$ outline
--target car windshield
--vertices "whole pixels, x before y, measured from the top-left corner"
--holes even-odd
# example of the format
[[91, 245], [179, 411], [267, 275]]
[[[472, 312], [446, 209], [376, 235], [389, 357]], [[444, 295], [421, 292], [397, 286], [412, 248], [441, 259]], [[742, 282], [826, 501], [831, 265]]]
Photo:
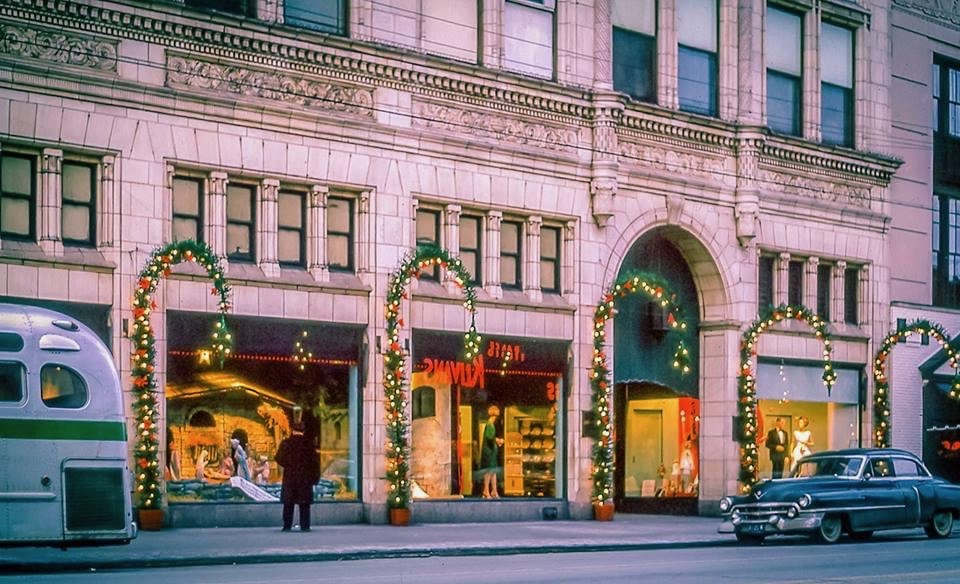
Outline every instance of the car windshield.
[[862, 458], [858, 457], [828, 457], [826, 458], [813, 458], [802, 460], [796, 469], [793, 476], [797, 478], [830, 476], [845, 477], [854, 477], [858, 476], [862, 463]]

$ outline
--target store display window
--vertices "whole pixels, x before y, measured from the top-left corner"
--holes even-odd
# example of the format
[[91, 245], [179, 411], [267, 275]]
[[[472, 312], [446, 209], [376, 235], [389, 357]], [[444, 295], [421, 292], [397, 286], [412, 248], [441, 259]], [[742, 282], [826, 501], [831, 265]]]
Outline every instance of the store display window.
[[465, 364], [454, 351], [462, 342], [461, 335], [441, 332], [414, 331], [414, 369], [411, 381], [413, 409], [411, 433], [411, 475], [413, 497], [423, 499], [491, 499], [511, 497], [560, 498], [564, 442], [562, 407], [563, 381], [569, 343], [520, 338], [484, 337], [480, 356]]
[[800, 458], [814, 452], [856, 447], [860, 444], [860, 370], [835, 367], [838, 375], [837, 381], [829, 393], [822, 382], [823, 364], [789, 363], [760, 359], [757, 375], [759, 476], [763, 479], [773, 477], [776, 448], [771, 433], [784, 436], [783, 455], [783, 477], [788, 477]]
[[279, 497], [283, 469], [273, 460], [280, 442], [291, 433], [291, 425], [299, 420], [314, 443], [321, 470], [321, 478], [314, 490], [315, 500], [352, 500], [358, 498], [359, 412], [357, 361], [361, 328], [310, 322], [230, 316], [228, 320], [234, 339], [234, 351], [221, 367], [205, 348], [215, 315], [171, 312], [167, 315], [168, 340], [166, 397], [166, 472], [168, 497], [171, 502], [220, 502], [224, 501], [275, 502]]

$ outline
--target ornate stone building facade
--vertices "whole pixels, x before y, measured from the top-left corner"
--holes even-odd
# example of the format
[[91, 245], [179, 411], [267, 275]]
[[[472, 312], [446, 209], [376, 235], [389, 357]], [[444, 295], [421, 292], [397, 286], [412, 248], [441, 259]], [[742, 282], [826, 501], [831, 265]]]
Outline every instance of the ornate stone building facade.
[[[414, 515], [423, 522], [541, 517], [548, 507], [563, 516], [590, 517], [592, 439], [587, 436], [595, 308], [617, 276], [633, 269], [661, 274], [674, 287], [691, 322], [692, 377], [671, 372], [654, 306], [624, 306], [608, 338], [615, 383], [619, 471], [613, 493], [622, 508], [707, 513], [738, 486], [741, 458], [736, 432], [740, 335], [767, 305], [807, 304], [830, 323], [840, 383], [831, 395], [818, 382], [823, 344], [799, 323], [786, 323], [765, 334], [758, 349], [761, 415], [811, 418], [821, 448], [870, 442], [869, 369], [875, 343], [888, 330], [891, 268], [889, 183], [898, 163], [888, 155], [891, 8], [887, 1], [641, 1], [646, 21], [615, 0], [437, 0], [108, 2], [0, 0], [0, 153], [3, 157], [3, 229], [0, 233], [0, 299], [48, 304], [98, 325], [128, 375], [130, 304], [139, 270], [155, 248], [176, 239], [201, 239], [224, 258], [238, 327], [237, 356], [222, 378], [192, 366], [217, 303], [203, 274], [178, 266], [156, 297], [161, 386], [175, 387], [181, 419], [161, 418], [175, 440], [164, 453], [171, 484], [222, 445], [179, 442], [186, 428], [210, 428], [225, 416], [212, 405], [182, 406], [188, 396], [241, 385], [262, 398], [264, 425], [292, 402], [308, 399], [333, 495], [320, 520], [385, 522], [384, 311], [390, 276], [417, 242], [432, 241], [468, 259], [478, 294], [477, 327], [486, 338], [486, 386], [450, 378], [411, 387], [414, 468], [419, 447], [441, 466], [414, 471]], [[423, 272], [402, 312], [413, 374], [423, 375], [470, 322], [450, 277]], [[502, 413], [501, 500], [478, 500], [485, 419], [495, 404]], [[305, 381], [283, 368], [308, 337], [314, 376]], [[230, 519], [192, 507], [175, 512], [179, 525], [231, 523]], [[252, 449], [270, 458], [272, 428]], [[783, 51], [774, 22], [795, 33]], [[696, 468], [679, 467], [692, 444]], [[791, 127], [771, 130], [782, 111]], [[528, 464], [548, 464], [533, 481]]]

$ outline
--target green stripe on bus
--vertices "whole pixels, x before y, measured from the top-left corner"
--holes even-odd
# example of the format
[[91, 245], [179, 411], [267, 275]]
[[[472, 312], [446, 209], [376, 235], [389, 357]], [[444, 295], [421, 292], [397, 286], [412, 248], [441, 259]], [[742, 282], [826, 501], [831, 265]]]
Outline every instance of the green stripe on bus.
[[97, 421], [59, 420], [17, 419], [0, 419], [0, 439], [32, 439], [55, 440], [122, 441], [126, 441], [126, 428], [122, 422]]

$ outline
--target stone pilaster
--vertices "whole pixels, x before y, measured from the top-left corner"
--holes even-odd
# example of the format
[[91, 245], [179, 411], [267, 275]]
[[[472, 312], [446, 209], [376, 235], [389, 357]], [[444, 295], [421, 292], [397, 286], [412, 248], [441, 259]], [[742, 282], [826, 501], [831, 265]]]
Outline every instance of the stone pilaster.
[[615, 212], [615, 198], [618, 188], [618, 154], [619, 146], [616, 130], [617, 123], [622, 116], [624, 105], [617, 94], [612, 92], [597, 92], [594, 102], [595, 115], [593, 121], [593, 146], [592, 177], [590, 189], [591, 195], [591, 211], [598, 226], [605, 227]]
[[62, 192], [62, 170], [63, 154], [62, 150], [50, 148], [44, 148], [41, 154], [41, 177], [39, 203], [38, 241], [41, 248], [45, 253], [53, 255], [62, 255], [63, 251], [62, 238], [61, 210]]
[[542, 299], [542, 294], [540, 272], [541, 233], [542, 217], [537, 215], [527, 217], [524, 237], [523, 268], [523, 290], [526, 297], [532, 301], [539, 303]]
[[595, 0], [594, 9], [594, 88], [601, 90], [609, 90], [613, 89], [612, 68], [612, 43], [611, 0]]
[[563, 244], [561, 262], [562, 266], [561, 279], [561, 293], [565, 296], [575, 293], [575, 266], [577, 265], [576, 250], [576, 222], [570, 221], [565, 224], [563, 231]]
[[741, 246], [746, 248], [752, 244], [757, 235], [757, 223], [759, 215], [759, 189], [757, 183], [757, 171], [759, 155], [763, 142], [762, 136], [758, 135], [743, 136], [738, 142], [737, 149], [737, 187], [735, 199], [735, 210], [736, 232], [737, 238]]
[[482, 44], [481, 64], [487, 68], [498, 69], [502, 66], [503, 48], [503, 38], [502, 34], [504, 2], [482, 2]]
[[502, 211], [488, 211], [486, 215], [486, 228], [484, 241], [483, 286], [487, 293], [493, 298], [502, 298], [503, 293], [501, 285], [500, 274], [501, 233]]
[[276, 277], [280, 275], [280, 268], [278, 260], [278, 199], [279, 183], [277, 179], [268, 178], [262, 180], [259, 189], [259, 211], [256, 224], [257, 242], [257, 263], [267, 277]]
[[657, 103], [665, 108], [678, 109], [679, 105], [677, 72], [678, 68], [678, 34], [676, 14], [676, 0], [659, 0], [657, 3], [658, 7], [657, 48]]
[[759, 125], [764, 124], [763, 113], [765, 109], [764, 99], [765, 93], [765, 64], [763, 51], [764, 37], [763, 27], [766, 4], [763, 0], [741, 0], [738, 5], [738, 18], [737, 27], [739, 31], [738, 66], [737, 70], [739, 105], [738, 119], [742, 124]]
[[739, 59], [738, 7], [736, 2], [720, 2], [718, 8], [719, 31], [718, 38], [718, 111], [720, 119], [733, 120], [737, 119], [739, 100], [739, 87], [738, 70], [741, 65]]
[[791, 256], [789, 253], [779, 253], [777, 260], [775, 270], [774, 306], [788, 303], [789, 279], [789, 267]]
[[372, 248], [375, 244], [372, 230], [371, 195], [371, 191], [362, 191], [357, 198], [357, 232], [354, 244], [356, 252], [356, 264], [355, 268], [358, 274], [366, 274], [374, 271], [371, 259], [373, 255]]
[[[115, 242], [120, 241], [118, 232], [119, 220], [116, 209], [115, 170], [115, 157], [110, 154], [101, 158], [99, 181], [99, 190], [97, 202], [97, 248], [108, 248], [113, 246]], [[169, 212], [166, 216], [170, 216]]]
[[835, 264], [832, 289], [832, 301], [831, 320], [836, 323], [842, 323], [845, 319], [845, 273], [847, 266], [847, 262], [842, 260]]
[[308, 270], [315, 281], [322, 282], [329, 280], [329, 271], [327, 259], [326, 242], [327, 223], [326, 218], [327, 202], [329, 191], [327, 187], [318, 185], [313, 185], [310, 190], [308, 197], [307, 240], [307, 260]]
[[226, 172], [213, 171], [208, 174], [207, 181], [207, 189], [205, 205], [205, 215], [202, 219], [204, 232], [204, 239], [215, 254], [220, 257], [223, 264], [227, 263], [226, 234], [226, 192], [229, 179]]
[[[460, 222], [462, 207], [456, 204], [449, 204], [444, 207], [443, 212], [443, 231], [442, 239], [445, 243], [445, 249], [455, 256], [459, 258]], [[449, 270], [445, 270], [442, 276], [444, 285], [448, 292], [453, 294], [457, 292], [458, 288], [454, 282], [454, 276], [453, 272]]]
[[871, 288], [870, 281], [871, 270], [869, 265], [862, 265], [858, 271], [858, 287], [857, 310], [857, 325], [863, 326], [870, 322], [870, 305], [872, 300], [870, 292]]
[[817, 311], [817, 305], [818, 269], [820, 261], [818, 257], [808, 257], [804, 266], [803, 293], [803, 301], [804, 305], [812, 310]]
[[809, 10], [804, 15], [803, 20], [802, 107], [802, 134], [804, 138], [819, 142], [821, 138], [820, 87], [821, 81], [819, 59], [819, 37], [820, 15], [818, 10]]

